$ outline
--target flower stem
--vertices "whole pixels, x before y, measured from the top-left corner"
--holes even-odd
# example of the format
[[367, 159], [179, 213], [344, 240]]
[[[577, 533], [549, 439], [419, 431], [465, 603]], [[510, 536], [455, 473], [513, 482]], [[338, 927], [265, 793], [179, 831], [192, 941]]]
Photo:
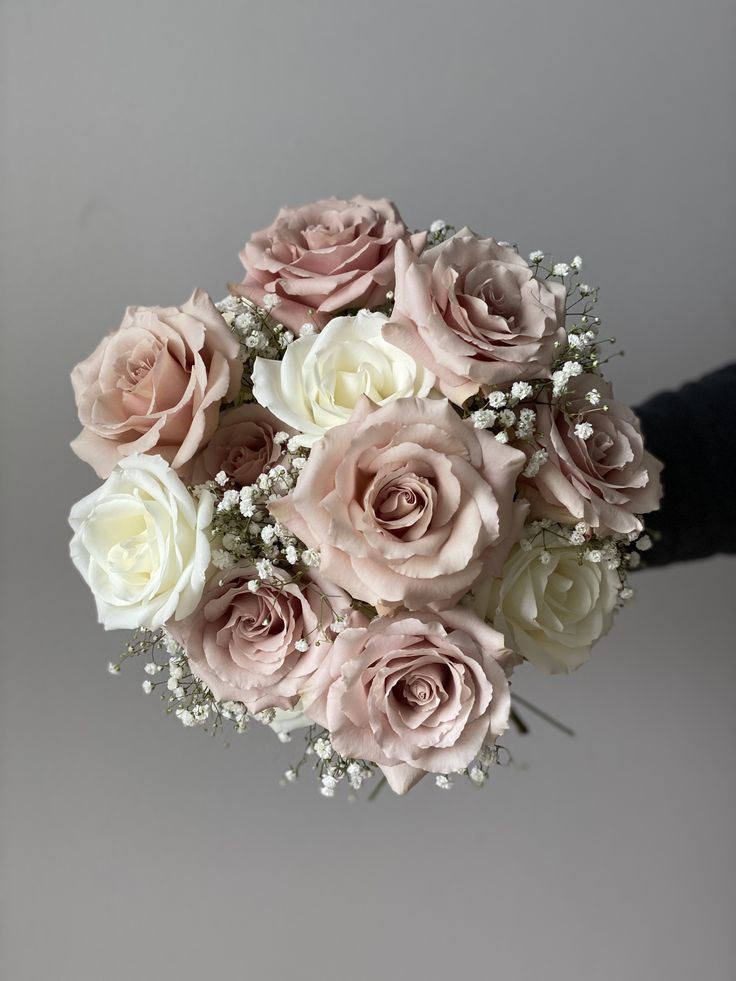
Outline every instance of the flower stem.
[[524, 735], [528, 734], [530, 730], [529, 727], [519, 715], [513, 707], [510, 711], [510, 720], [515, 726], [520, 735]]
[[387, 781], [385, 776], [382, 776], [380, 780], [368, 796], [367, 800], [371, 801], [375, 800], [378, 795], [383, 788]]
[[513, 698], [528, 710], [562, 732], [571, 737], [575, 737], [575, 731], [536, 706], [519, 696], [514, 694]]

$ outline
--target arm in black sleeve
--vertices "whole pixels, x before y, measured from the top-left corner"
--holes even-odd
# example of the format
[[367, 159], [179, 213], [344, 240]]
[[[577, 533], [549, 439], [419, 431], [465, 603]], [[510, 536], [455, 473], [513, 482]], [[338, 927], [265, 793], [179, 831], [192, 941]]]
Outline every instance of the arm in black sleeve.
[[663, 497], [661, 510], [645, 517], [646, 527], [654, 532], [654, 547], [644, 555], [648, 566], [702, 558], [721, 553], [736, 553], [736, 362], [718, 370], [698, 381], [686, 384], [677, 391], [657, 394], [635, 410], [641, 421], [647, 449], [663, 462]]

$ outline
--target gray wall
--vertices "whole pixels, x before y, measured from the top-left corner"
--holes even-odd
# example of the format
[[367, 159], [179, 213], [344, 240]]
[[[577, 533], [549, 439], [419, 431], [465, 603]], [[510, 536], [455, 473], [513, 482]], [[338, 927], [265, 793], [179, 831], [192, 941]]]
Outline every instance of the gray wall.
[[460, 787], [446, 795], [426, 782], [402, 802], [387, 795], [372, 805], [323, 800], [309, 779], [281, 790], [276, 779], [293, 754], [261, 730], [229, 749], [164, 717], [160, 704], [141, 695], [138, 665], [113, 680], [104, 669], [124, 635], [107, 635], [95, 624], [92, 599], [67, 560], [67, 508], [97, 481], [66, 447], [77, 430], [68, 372], [119, 319], [126, 303], [176, 303], [198, 284], [219, 295], [239, 270], [237, 252], [250, 231], [268, 223], [278, 206], [332, 193], [392, 196], [413, 226], [441, 217], [537, 248], [585, 257], [585, 278], [603, 285], [602, 313], [629, 354], [609, 367], [621, 397], [633, 401], [734, 358], [734, 6], [731, 0], [534, 0], [530, 2], [326, 2], [5, 0], [1, 5], [2, 435], [2, 864], [2, 968], [6, 981], [127, 981], [131, 978], [464, 978], [725, 981], [734, 973], [736, 670], [733, 647], [735, 563], [724, 558], [639, 576], [639, 599], [585, 668], [569, 679], [520, 674], [516, 688], [578, 729], [574, 742], [541, 724], [511, 747], [525, 769], [502, 770], [484, 792]]

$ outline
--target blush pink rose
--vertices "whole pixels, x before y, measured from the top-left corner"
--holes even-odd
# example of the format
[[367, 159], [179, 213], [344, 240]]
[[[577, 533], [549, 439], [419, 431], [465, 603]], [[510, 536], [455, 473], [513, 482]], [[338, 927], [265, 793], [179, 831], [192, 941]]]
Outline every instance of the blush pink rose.
[[320, 550], [322, 572], [357, 597], [385, 611], [401, 606], [411, 609], [453, 605], [481, 574], [496, 575], [518, 536], [528, 507], [514, 500], [516, 480], [525, 464], [524, 453], [496, 441], [493, 436], [464, 422], [445, 399], [405, 398], [377, 407], [363, 396], [348, 423], [333, 428], [315, 445], [292, 493], [270, 504], [273, 515], [309, 547]]
[[277, 432], [293, 432], [282, 425], [268, 410], [257, 404], [251, 403], [224, 411], [220, 415], [217, 430], [205, 447], [199, 451], [193, 459], [182, 467], [180, 474], [187, 483], [200, 484], [212, 479], [220, 472], [224, 472], [234, 483], [244, 486], [254, 483], [267, 468], [275, 465], [283, 458], [283, 448], [273, 440]]
[[[547, 450], [549, 458], [535, 477], [522, 480], [522, 494], [530, 501], [533, 517], [545, 517], [563, 523], [585, 522], [599, 535], [640, 532], [644, 527], [638, 516], [658, 509], [661, 496], [661, 463], [645, 449], [638, 419], [629, 407], [612, 399], [612, 386], [597, 375], [582, 374], [571, 380], [561, 403], [557, 405], [539, 405], [536, 426], [541, 433], [538, 444]], [[601, 394], [600, 404], [594, 409], [585, 396], [594, 388]], [[578, 423], [590, 423], [593, 432], [585, 439], [575, 431]]]
[[230, 286], [231, 291], [261, 306], [265, 296], [272, 295], [280, 299], [273, 315], [296, 334], [307, 321], [320, 329], [336, 314], [347, 309], [380, 305], [394, 285], [394, 249], [398, 241], [408, 241], [414, 249], [421, 249], [426, 238], [424, 232], [410, 236], [395, 205], [386, 199], [371, 200], [358, 196], [350, 200], [331, 198], [296, 208], [283, 208], [272, 225], [253, 235], [239, 256], [247, 273], [242, 284]]
[[350, 599], [344, 591], [318, 576], [298, 584], [288, 573], [276, 568], [271, 582], [261, 584], [257, 592], [250, 592], [248, 584], [259, 577], [254, 567], [243, 564], [234, 566], [211, 581], [195, 611], [185, 619], [168, 623], [166, 628], [186, 652], [193, 674], [209, 688], [219, 701], [242, 701], [251, 713], [270, 708], [293, 709], [310, 677], [327, 655], [334, 635], [329, 625], [338, 617], [344, 617], [349, 625], [365, 624], [365, 618], [350, 609]]
[[390, 323], [383, 329], [384, 337], [436, 375], [442, 392], [460, 405], [483, 386], [502, 385], [515, 381], [549, 377], [554, 355], [554, 342], [565, 338], [565, 289], [558, 282], [537, 280], [526, 262], [515, 249], [490, 239], [480, 239], [467, 228], [417, 256], [401, 243], [396, 248], [395, 304]]
[[122, 458], [138, 453], [158, 453], [176, 470], [188, 461], [215, 432], [221, 403], [236, 398], [242, 374], [238, 343], [207, 294], [199, 289], [180, 307], [129, 307], [118, 330], [105, 338], [90, 357], [73, 368], [72, 377], [82, 432], [72, 443], [72, 449], [102, 477], [107, 477]]
[[469, 610], [461, 607], [441, 613], [402, 614], [373, 620], [367, 627], [347, 629], [337, 637], [326, 660], [310, 681], [304, 700], [306, 715], [329, 730], [333, 746], [342, 756], [363, 759], [380, 765], [392, 789], [403, 794], [427, 772], [446, 773], [462, 770], [477, 756], [484, 743], [492, 744], [507, 728], [510, 708], [510, 692], [502, 661], [507, 654], [502, 636]]

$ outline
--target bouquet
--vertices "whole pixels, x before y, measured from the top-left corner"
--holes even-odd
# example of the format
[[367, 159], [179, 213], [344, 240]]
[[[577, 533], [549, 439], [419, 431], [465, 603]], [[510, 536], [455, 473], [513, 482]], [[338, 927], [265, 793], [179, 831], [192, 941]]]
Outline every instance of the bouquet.
[[103, 627], [133, 631], [112, 673], [129, 657], [144, 656], [144, 692], [158, 692], [183, 725], [244, 732], [254, 720], [269, 725], [285, 743], [302, 729], [305, 751], [284, 777], [291, 782], [306, 764], [330, 798], [342, 781], [354, 791], [379, 770], [392, 790], [402, 795], [428, 773], [444, 789], [460, 774], [481, 786], [499, 759], [500, 740], [513, 718], [510, 675], [526, 663], [551, 674], [579, 668], [631, 593], [626, 576], [651, 544], [641, 517], [659, 506], [661, 465], [645, 450], [637, 419], [601, 375], [608, 356], [594, 309], [598, 290], [580, 281], [581, 258], [556, 262], [539, 250], [524, 258], [516, 246], [436, 221], [425, 231], [410, 233], [393, 203], [356, 197], [282, 209], [271, 226], [253, 235], [240, 255], [246, 276], [217, 304], [200, 289], [179, 307], [128, 307], [121, 324], [71, 373], [82, 429], [71, 447], [105, 482], [71, 509], [71, 559], [91, 589]]

